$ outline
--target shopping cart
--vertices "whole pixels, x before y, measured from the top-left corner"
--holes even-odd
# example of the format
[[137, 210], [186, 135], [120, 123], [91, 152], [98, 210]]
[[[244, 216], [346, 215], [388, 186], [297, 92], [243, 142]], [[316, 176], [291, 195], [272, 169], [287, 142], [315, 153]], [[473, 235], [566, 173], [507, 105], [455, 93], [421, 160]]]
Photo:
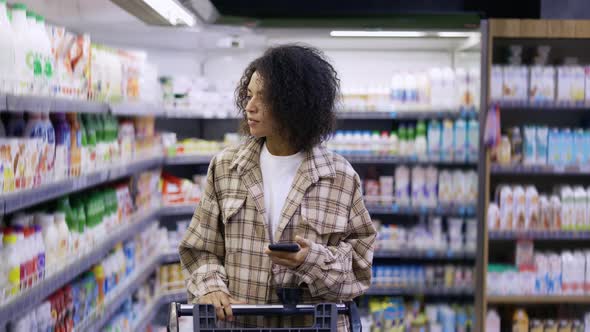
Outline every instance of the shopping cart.
[[182, 304], [173, 302], [170, 307], [168, 330], [170, 332], [178, 332], [178, 317], [185, 316], [193, 316], [193, 328], [195, 332], [213, 331], [236, 332], [276, 332], [337, 332], [338, 314], [346, 314], [349, 318], [350, 326], [352, 332], [361, 332], [361, 326], [360, 317], [357, 306], [353, 301], [345, 304], [317, 304], [311, 305], [307, 304], [293, 305], [232, 305], [232, 311], [234, 316], [243, 316], [314, 315], [314, 326], [305, 328], [217, 328], [217, 324], [216, 313], [213, 305], [205, 304]]

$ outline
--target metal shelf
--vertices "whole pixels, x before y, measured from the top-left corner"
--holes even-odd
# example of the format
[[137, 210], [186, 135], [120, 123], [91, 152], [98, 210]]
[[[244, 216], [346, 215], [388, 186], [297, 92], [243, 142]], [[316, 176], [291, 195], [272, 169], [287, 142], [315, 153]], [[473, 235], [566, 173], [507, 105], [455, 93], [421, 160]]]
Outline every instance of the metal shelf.
[[30, 112], [64, 112], [87, 113], [106, 113], [109, 111], [109, 107], [107, 103], [97, 102], [85, 100], [60, 98], [59, 97], [35, 96], [0, 95], [0, 110], [3, 110], [11, 112], [21, 112], [25, 111]]
[[590, 231], [525, 231], [521, 232], [505, 231], [489, 231], [488, 234], [489, 240], [510, 240], [523, 239], [546, 240], [590, 240]]
[[403, 251], [388, 251], [383, 250], [379, 251], [375, 251], [373, 258], [376, 259], [405, 259], [428, 260], [475, 260], [475, 253], [469, 253], [463, 252], [459, 253], [451, 252], [442, 252], [409, 250]]
[[403, 207], [395, 205], [391, 206], [373, 205], [367, 204], [366, 206], [370, 214], [399, 215], [410, 215], [427, 216], [432, 215], [445, 216], [474, 217], [476, 210], [475, 206], [439, 206], [434, 208], [420, 207]]
[[422, 165], [429, 165], [452, 166], [476, 166], [476, 161], [453, 161], [431, 160], [419, 160], [415, 158], [407, 158], [396, 156], [381, 156], [359, 155], [354, 155], [342, 154], [343, 157], [347, 159], [350, 163], [363, 164], [377, 164]]
[[500, 111], [515, 112], [525, 112], [548, 111], [556, 111], [561, 112], [565, 111], [576, 112], [581, 112], [590, 110], [590, 105], [586, 105], [582, 103], [572, 104], [549, 102], [543, 103], [531, 103], [526, 101], [520, 102], [514, 102], [498, 101], [496, 102], [492, 102], [492, 104], [498, 104]]
[[159, 264], [159, 256], [155, 256], [142, 267], [136, 269], [131, 276], [127, 277], [121, 284], [119, 284], [113, 294], [106, 299], [103, 308], [98, 312], [86, 319], [81, 326], [76, 328], [76, 330], [87, 331], [102, 331], [102, 329], [111, 319], [114, 314], [118, 311], [125, 300], [135, 292], [156, 269]]
[[336, 112], [338, 119], [366, 120], [385, 119], [413, 120], [428, 119], [444, 119], [473, 118], [477, 118], [478, 112], [473, 110], [455, 111], [457, 110], [445, 110], [419, 111], [402, 110], [398, 111], [367, 111], [363, 112], [343, 111]]
[[585, 167], [575, 166], [539, 166], [517, 165], [504, 165], [492, 164], [489, 172], [493, 175], [518, 175], [522, 176], [539, 175], [552, 175], [556, 176], [569, 175], [579, 175], [583, 176], [590, 175], [590, 167], [586, 166]]
[[140, 332], [145, 331], [147, 326], [154, 318], [158, 311], [163, 305], [167, 305], [172, 302], [183, 302], [187, 301], [187, 296], [186, 291], [182, 291], [174, 292], [168, 292], [160, 294], [155, 298], [151, 304], [141, 315], [137, 320], [137, 324], [133, 327], [133, 331]]
[[166, 113], [163, 107], [164, 106], [160, 106], [148, 103], [142, 102], [123, 102], [119, 103], [113, 104], [110, 107], [111, 113], [115, 115], [128, 116], [148, 116], [165, 117]]
[[381, 288], [372, 286], [364, 295], [379, 296], [412, 296], [416, 295], [437, 296], [455, 296], [470, 297], [474, 295], [473, 289], [469, 288], [448, 289], [418, 288], [405, 288], [401, 289], [391, 288]]
[[487, 295], [487, 302], [491, 304], [590, 304], [590, 296], [586, 295], [504, 295]]
[[121, 179], [162, 164], [162, 156], [148, 159], [138, 161], [125, 165], [116, 166], [112, 168], [82, 176], [65, 180], [31, 189], [0, 195], [0, 201], [2, 205], [2, 210], [4, 214], [10, 213], [47, 201], [110, 181]]
[[118, 243], [134, 236], [146, 228], [146, 225], [156, 220], [158, 209], [136, 215], [132, 218], [130, 223], [110, 233], [108, 237], [99, 245], [87, 253], [83, 255], [59, 271], [47, 277], [29, 289], [19, 294], [4, 304], [0, 305], [0, 327], [7, 322], [11, 321], [38, 305], [47, 297], [74, 279], [82, 273], [88, 270], [95, 264], [105, 257], [108, 252]]
[[160, 260], [162, 264], [177, 263], [180, 261], [179, 251], [168, 251], [168, 252], [161, 254]]
[[177, 216], [192, 215], [196, 209], [197, 205], [179, 205], [177, 206], [163, 206], [160, 210], [160, 215], [163, 216]]
[[205, 164], [209, 164], [213, 156], [211, 155], [176, 155], [178, 156], [166, 157], [165, 162], [168, 165], [184, 165]]

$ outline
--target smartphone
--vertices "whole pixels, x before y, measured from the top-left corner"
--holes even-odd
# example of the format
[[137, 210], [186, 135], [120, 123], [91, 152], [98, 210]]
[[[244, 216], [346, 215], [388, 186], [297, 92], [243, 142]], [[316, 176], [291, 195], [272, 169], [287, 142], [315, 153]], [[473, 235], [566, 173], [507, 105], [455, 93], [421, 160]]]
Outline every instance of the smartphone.
[[299, 251], [300, 249], [299, 245], [295, 243], [278, 243], [274, 244], [270, 244], [268, 248], [272, 251], [277, 251], [295, 253]]

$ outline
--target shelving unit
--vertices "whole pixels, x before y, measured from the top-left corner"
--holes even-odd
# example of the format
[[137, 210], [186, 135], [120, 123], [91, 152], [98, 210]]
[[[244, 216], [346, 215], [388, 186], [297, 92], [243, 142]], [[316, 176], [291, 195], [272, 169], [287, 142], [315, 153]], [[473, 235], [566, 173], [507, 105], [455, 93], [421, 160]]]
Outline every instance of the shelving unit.
[[440, 206], [432, 208], [420, 207], [410, 207], [393, 205], [389, 206], [367, 204], [366, 207], [370, 214], [387, 215], [421, 216], [430, 216], [428, 215], [445, 216], [470, 217], [475, 216], [476, 208], [475, 206]]
[[421, 251], [413, 250], [407, 249], [409, 250], [397, 251], [375, 251], [373, 258], [376, 259], [396, 259], [427, 260], [457, 261], [468, 261], [475, 260], [475, 253], [466, 253], [462, 252], [458, 253], [452, 252], [435, 252], [427, 251], [423, 252]]
[[510, 296], [487, 296], [487, 302], [491, 304], [517, 304], [521, 305], [542, 304], [554, 304], [558, 305], [563, 304], [590, 304], [590, 296], [578, 295], [536, 295]]
[[143, 171], [151, 169], [162, 165], [163, 157], [154, 157], [114, 167], [75, 178], [71, 178], [54, 183], [43, 185], [37, 188], [30, 189], [2, 195], [0, 195], [0, 205], [4, 214], [11, 213], [56, 198], [99, 185], [105, 183], [121, 179]]
[[425, 288], [405, 288], [401, 289], [385, 288], [376, 288], [371, 287], [364, 295], [379, 296], [401, 296], [416, 295], [435, 296], [458, 297], [469, 297], [473, 296], [473, 289], [447, 289]]
[[113, 232], [97, 246], [89, 252], [82, 255], [73, 261], [27, 290], [23, 291], [5, 303], [0, 305], [0, 327], [20, 316], [22, 312], [26, 312], [42, 302], [47, 297], [68, 283], [73, 280], [83, 272], [88, 270], [106, 256], [109, 251], [114, 247], [116, 243], [129, 239], [136, 235], [150, 223], [155, 222], [158, 213], [158, 209], [145, 212], [135, 215], [129, 223]]
[[[590, 233], [562, 231], [558, 232], [515, 232], [489, 231], [486, 220], [487, 208], [496, 185], [500, 182], [543, 185], [557, 180], [570, 181], [586, 180], [590, 173], [590, 168], [582, 167], [548, 167], [513, 165], [504, 166], [491, 163], [490, 149], [484, 148], [484, 130], [480, 130], [479, 174], [478, 219], [478, 247], [476, 265], [476, 330], [485, 332], [485, 317], [489, 305], [502, 308], [518, 305], [532, 305], [541, 304], [549, 306], [573, 303], [581, 305], [590, 304], [590, 296], [548, 295], [500, 296], [487, 294], [486, 285], [488, 262], [506, 256], [507, 243], [523, 238], [543, 242], [543, 249], [557, 250], [568, 241], [585, 240], [590, 239]], [[568, 127], [577, 125], [589, 113], [590, 105], [566, 105], [555, 103], [495, 103], [489, 98], [492, 62], [500, 59], [501, 47], [516, 44], [529, 48], [541, 45], [550, 45], [552, 54], [556, 51], [557, 57], [572, 56], [571, 52], [579, 52], [587, 62], [587, 53], [577, 46], [579, 42], [590, 39], [590, 25], [588, 21], [558, 20], [532, 20], [494, 19], [483, 22], [482, 51], [482, 78], [480, 123], [483, 124], [489, 108], [497, 104], [500, 110], [502, 126], [520, 126], [529, 124]], [[510, 322], [511, 317], [502, 316], [503, 330]], [[550, 59], [552, 65], [556, 59]]]

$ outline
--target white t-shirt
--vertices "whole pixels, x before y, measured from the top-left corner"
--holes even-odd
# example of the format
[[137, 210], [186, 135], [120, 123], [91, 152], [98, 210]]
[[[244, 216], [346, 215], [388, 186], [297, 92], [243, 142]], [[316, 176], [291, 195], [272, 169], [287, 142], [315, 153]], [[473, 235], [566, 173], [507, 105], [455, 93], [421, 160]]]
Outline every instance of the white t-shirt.
[[303, 152], [299, 152], [293, 155], [287, 156], [275, 156], [270, 153], [267, 148], [266, 143], [264, 143], [260, 155], [260, 164], [263, 181], [265, 212], [265, 223], [270, 226], [272, 232], [271, 237], [273, 237], [280, 223], [280, 218], [282, 210], [292, 185], [293, 181], [304, 158]]

